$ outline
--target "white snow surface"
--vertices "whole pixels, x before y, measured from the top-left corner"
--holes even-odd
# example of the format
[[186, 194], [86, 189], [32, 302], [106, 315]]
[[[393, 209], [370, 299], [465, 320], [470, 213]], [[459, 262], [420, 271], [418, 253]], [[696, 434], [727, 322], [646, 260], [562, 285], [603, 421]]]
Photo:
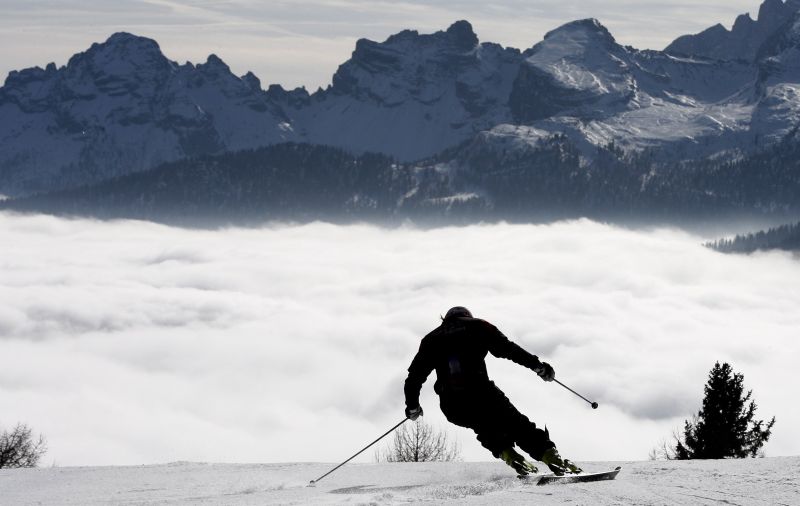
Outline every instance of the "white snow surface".
[[[544, 40], [530, 50], [524, 64], [540, 75], [547, 76], [554, 89], [548, 93], [561, 100], [562, 110], [552, 116], [534, 121], [529, 125], [497, 125], [483, 137], [490, 142], [510, 136], [518, 136], [518, 143], [536, 145], [542, 138], [564, 133], [587, 153], [612, 142], [623, 148], [631, 150], [669, 146], [669, 158], [692, 158], [736, 150], [751, 150], [759, 140], [777, 141], [794, 125], [795, 117], [784, 112], [794, 108], [798, 102], [797, 97], [767, 90], [771, 100], [758, 102], [754, 98], [755, 68], [744, 63], [682, 58], [655, 51], [641, 51], [619, 45], [597, 20], [583, 20], [567, 24], [549, 33]], [[797, 76], [785, 72], [775, 79], [777, 88], [797, 81]], [[760, 122], [751, 121], [756, 113], [766, 119]], [[785, 69], [788, 65], [781, 61], [776, 68]], [[531, 93], [542, 93], [538, 88]]]
[[347, 464], [312, 487], [307, 484], [332, 468], [333, 464], [210, 464], [181, 462], [163, 465], [124, 467], [49, 468], [18, 470], [0, 470], [0, 488], [4, 505], [214, 504], [235, 505], [298, 504], [402, 504], [408, 503], [486, 505], [508, 504], [651, 505], [800, 505], [800, 457], [758, 459], [693, 461], [595, 462], [583, 464], [586, 471], [606, 471], [620, 464], [623, 468], [616, 480], [581, 484], [536, 486], [519, 479], [501, 462], [358, 464]]
[[629, 92], [635, 85], [628, 71], [629, 66], [623, 49], [615, 45], [613, 39], [596, 19], [569, 23], [547, 34], [544, 41], [535, 47], [531, 56], [527, 58], [526, 62], [551, 74], [555, 81], [569, 89], [594, 95], [611, 95]]

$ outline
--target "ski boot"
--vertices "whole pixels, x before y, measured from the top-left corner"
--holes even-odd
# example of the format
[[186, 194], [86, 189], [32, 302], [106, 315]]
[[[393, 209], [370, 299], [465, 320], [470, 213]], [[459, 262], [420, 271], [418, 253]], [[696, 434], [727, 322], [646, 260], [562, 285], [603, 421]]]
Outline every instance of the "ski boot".
[[499, 457], [508, 465], [516, 471], [519, 477], [524, 477], [531, 473], [537, 473], [538, 469], [530, 462], [512, 448], [504, 449], [501, 453]]
[[570, 461], [561, 457], [555, 447], [552, 447], [545, 451], [540, 460], [547, 465], [550, 470], [557, 476], [562, 476], [566, 473], [573, 474], [578, 474], [582, 472], [582, 470]]

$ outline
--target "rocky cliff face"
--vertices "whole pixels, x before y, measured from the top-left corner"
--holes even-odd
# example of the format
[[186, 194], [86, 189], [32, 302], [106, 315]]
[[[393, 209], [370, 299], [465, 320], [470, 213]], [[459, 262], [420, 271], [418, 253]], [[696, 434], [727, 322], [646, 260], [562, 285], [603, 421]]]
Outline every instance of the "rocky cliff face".
[[403, 160], [413, 160], [433, 155], [445, 148], [467, 140], [478, 132], [510, 119], [508, 98], [521, 58], [520, 51], [489, 43], [480, 44], [470, 24], [459, 20], [445, 31], [424, 35], [409, 30], [401, 32], [380, 43], [362, 39], [357, 44], [351, 59], [339, 67], [329, 89], [315, 95], [310, 106], [297, 109], [292, 113], [297, 123], [302, 125], [309, 141], [338, 146], [358, 151], [374, 151], [386, 153]]
[[730, 31], [720, 24], [715, 25], [695, 35], [686, 35], [678, 38], [667, 47], [665, 51], [672, 54], [698, 56], [712, 59], [729, 60], [741, 60], [753, 63], [759, 59], [761, 48], [800, 8], [800, 3], [796, 0], [765, 0], [760, 7], [757, 19], [753, 20], [749, 14], [741, 14], [735, 21]]
[[106, 41], [72, 57], [66, 66], [58, 69], [53, 65], [10, 73], [0, 93], [0, 191], [11, 194], [36, 192], [89, 183], [110, 177], [151, 167], [163, 162], [180, 158], [258, 146], [292, 139], [294, 135], [285, 115], [262, 91], [255, 76], [235, 77], [220, 59], [211, 54], [206, 63], [198, 65], [179, 65], [164, 57], [155, 41], [119, 32]]
[[761, 133], [765, 141], [769, 143], [776, 142], [797, 128], [800, 123], [800, 12], [796, 12], [761, 48], [758, 66], [758, 75], [754, 91], [756, 106], [751, 122], [751, 129]]

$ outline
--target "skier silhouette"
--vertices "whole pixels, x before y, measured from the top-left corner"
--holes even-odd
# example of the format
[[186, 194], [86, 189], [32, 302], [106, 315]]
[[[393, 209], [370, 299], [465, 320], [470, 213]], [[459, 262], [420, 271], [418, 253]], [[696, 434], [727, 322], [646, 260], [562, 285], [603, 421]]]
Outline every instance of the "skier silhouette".
[[522, 476], [537, 471], [536, 467], [514, 449], [515, 444], [536, 460], [543, 462], [554, 474], [581, 473], [579, 468], [559, 455], [555, 445], [550, 439], [548, 431], [540, 429], [514, 407], [502, 391], [489, 379], [484, 359], [488, 352], [497, 357], [511, 360], [534, 371], [545, 381], [551, 381], [556, 377], [553, 368], [511, 341], [493, 325], [483, 320], [474, 318], [468, 309], [457, 305], [447, 312], [440, 325], [422, 339], [419, 350], [410, 365], [404, 387], [406, 407], [405, 414], [408, 419], [415, 420], [424, 413], [419, 403], [421, 386], [434, 369], [437, 377], [433, 390], [440, 396], [440, 407], [449, 422], [474, 430], [479, 442], [497, 458], [501, 459]]

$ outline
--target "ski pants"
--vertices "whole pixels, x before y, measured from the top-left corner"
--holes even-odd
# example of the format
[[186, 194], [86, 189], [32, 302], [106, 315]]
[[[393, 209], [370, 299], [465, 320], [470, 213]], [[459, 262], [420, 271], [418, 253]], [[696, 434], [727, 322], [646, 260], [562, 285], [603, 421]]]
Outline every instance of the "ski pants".
[[449, 393], [445, 391], [440, 393], [440, 406], [443, 413], [450, 422], [474, 431], [479, 442], [497, 458], [503, 450], [516, 445], [536, 460], [541, 460], [541, 456], [546, 450], [555, 446], [546, 430], [540, 429], [514, 407], [504, 393], [492, 383], [484, 387], [461, 393]]

